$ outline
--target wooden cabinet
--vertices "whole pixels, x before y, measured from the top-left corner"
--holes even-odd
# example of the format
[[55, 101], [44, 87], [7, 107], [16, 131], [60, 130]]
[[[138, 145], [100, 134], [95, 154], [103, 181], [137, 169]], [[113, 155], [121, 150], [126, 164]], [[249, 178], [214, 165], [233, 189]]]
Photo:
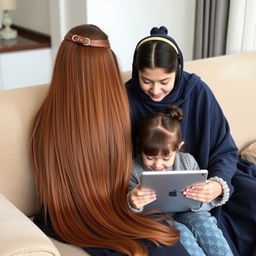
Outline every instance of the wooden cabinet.
[[52, 68], [52, 51], [49, 37], [44, 36], [40, 35], [34, 33], [31, 37], [30, 31], [25, 30], [25, 32], [21, 30], [17, 39], [5, 40], [0, 39], [0, 89], [3, 90], [35, 85], [44, 84], [49, 83], [51, 78]]

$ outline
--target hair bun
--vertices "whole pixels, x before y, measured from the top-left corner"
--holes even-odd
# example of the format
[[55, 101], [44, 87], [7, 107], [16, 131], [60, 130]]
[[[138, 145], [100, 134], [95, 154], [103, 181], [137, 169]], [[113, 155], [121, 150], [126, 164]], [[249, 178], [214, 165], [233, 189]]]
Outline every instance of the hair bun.
[[153, 27], [150, 32], [151, 35], [167, 35], [168, 33], [168, 29], [164, 26], [162, 26], [158, 28], [157, 27]]
[[177, 106], [173, 105], [171, 105], [166, 108], [166, 113], [168, 116], [174, 120], [179, 121], [177, 122], [181, 122], [182, 121], [184, 117], [182, 109]]

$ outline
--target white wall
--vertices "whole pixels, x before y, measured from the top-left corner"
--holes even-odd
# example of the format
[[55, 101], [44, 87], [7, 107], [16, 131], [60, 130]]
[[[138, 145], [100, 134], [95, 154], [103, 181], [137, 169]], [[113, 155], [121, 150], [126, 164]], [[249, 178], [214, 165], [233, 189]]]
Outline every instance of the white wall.
[[175, 38], [183, 52], [185, 60], [191, 60], [193, 51], [194, 26], [195, 12], [195, 0], [177, 0], [139, 0], [141, 1], [133, 0], [126, 1], [114, 0], [78, 0], [74, 1], [70, 0], [56, 0], [50, 2], [51, 16], [51, 30], [56, 32], [52, 33], [54, 55], [55, 55], [60, 42], [68, 30], [73, 26], [84, 23], [95, 24], [104, 30], [109, 36], [112, 48], [116, 54], [122, 71], [131, 69], [133, 51], [138, 40], [148, 35], [151, 27], [156, 26], [164, 25], [169, 29], [169, 34]]
[[185, 60], [191, 60], [193, 51], [194, 26], [195, 12], [195, 0], [157, 0], [131, 0], [127, 1], [113, 0], [42, 0], [18, 0], [18, 9], [12, 12], [13, 20], [15, 24], [39, 31], [47, 34], [51, 34], [52, 38], [53, 56], [55, 56], [60, 43], [67, 31], [73, 26], [84, 23], [91, 23], [96, 25], [103, 29], [109, 36], [112, 48], [117, 55], [122, 72], [131, 69], [132, 57], [136, 43], [143, 37], [149, 35], [150, 27], [164, 25], [168, 28], [170, 36], [173, 36], [180, 46]]
[[[12, 11], [11, 12], [11, 16], [14, 24], [33, 30], [49, 35], [51, 34], [50, 28], [49, 1], [51, 0], [17, 0], [17, 9]], [[56, 0], [52, 0], [50, 1], [54, 1]]]
[[86, 7], [86, 0], [50, 0], [50, 17], [52, 46], [53, 58], [55, 57], [60, 44], [68, 30], [74, 26], [86, 23], [86, 14], [87, 16]]
[[170, 35], [175, 38], [183, 53], [185, 60], [191, 60], [193, 51], [194, 26], [195, 12], [195, 0], [186, 1], [188, 0], [139, 0], [131, 0], [127, 1], [113, 0], [104, 1], [106, 0], [87, 0], [87, 23], [91, 23], [97, 25], [105, 31], [109, 36], [112, 48], [118, 56], [120, 67], [123, 71], [131, 69], [132, 57], [136, 43], [142, 38], [149, 35], [150, 29], [154, 26], [158, 26], [165, 25], [168, 29]]

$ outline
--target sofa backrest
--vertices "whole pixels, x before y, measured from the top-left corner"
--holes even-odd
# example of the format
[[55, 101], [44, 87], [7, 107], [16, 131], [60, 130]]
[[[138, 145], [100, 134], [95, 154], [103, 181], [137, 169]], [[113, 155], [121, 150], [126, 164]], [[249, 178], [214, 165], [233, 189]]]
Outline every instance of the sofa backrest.
[[36, 112], [42, 103], [47, 91], [48, 86], [35, 86], [33, 87], [29, 87], [11, 90], [3, 91], [0, 92], [0, 192], [4, 195], [22, 211], [27, 215], [30, 216], [34, 215], [38, 210], [38, 202], [36, 197], [35, 186], [31, 170], [28, 151], [30, 127], [33, 118]]
[[[35, 86], [5, 91], [0, 91], [0, 192], [10, 200], [22, 211], [29, 216], [34, 215], [38, 210], [38, 201], [36, 196], [35, 187], [28, 154], [29, 138], [31, 123], [35, 114], [45, 98], [49, 86]], [[240, 148], [244, 146], [251, 141], [256, 139], [256, 73], [255, 69], [256, 59], [256, 52], [240, 54], [193, 61], [185, 63], [185, 70], [199, 74], [208, 84], [214, 92], [222, 107], [229, 121], [235, 140]], [[124, 72], [121, 76], [125, 82], [130, 78], [132, 72]]]
[[185, 63], [185, 70], [197, 74], [207, 83], [214, 93], [230, 125], [232, 135], [237, 145], [240, 150], [256, 139], [256, 51], [242, 53], [216, 57], [199, 60], [191, 61]]

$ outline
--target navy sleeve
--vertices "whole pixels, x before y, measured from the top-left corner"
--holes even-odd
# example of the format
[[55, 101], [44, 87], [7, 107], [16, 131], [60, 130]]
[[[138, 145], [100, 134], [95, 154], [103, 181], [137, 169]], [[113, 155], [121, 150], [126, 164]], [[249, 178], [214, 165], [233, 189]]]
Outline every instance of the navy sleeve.
[[237, 168], [237, 148], [233, 139], [230, 133], [230, 129], [227, 121], [217, 101], [216, 101], [214, 97], [212, 103], [210, 107], [210, 140], [210, 150], [208, 167], [209, 171], [209, 177], [213, 177], [216, 176], [221, 178], [226, 181], [232, 193], [233, 189], [231, 184], [231, 180]]

